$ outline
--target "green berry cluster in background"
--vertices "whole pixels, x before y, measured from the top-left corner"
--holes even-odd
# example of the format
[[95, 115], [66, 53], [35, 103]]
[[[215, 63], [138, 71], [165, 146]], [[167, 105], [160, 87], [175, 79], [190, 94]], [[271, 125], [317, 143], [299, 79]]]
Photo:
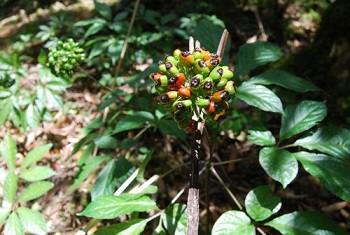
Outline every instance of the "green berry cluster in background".
[[12, 77], [10, 72], [6, 71], [1, 71], [0, 69], [0, 87], [6, 88], [10, 88], [15, 83], [15, 79]]
[[85, 58], [84, 50], [79, 46], [79, 44], [72, 39], [68, 39], [67, 41], [58, 41], [55, 47], [49, 49], [48, 60], [48, 65], [54, 74], [61, 77], [65, 78], [69, 78], [73, 74], [74, 70], [78, 67], [80, 62], [84, 60]]
[[201, 109], [205, 110], [206, 114], [215, 121], [222, 119], [225, 115], [229, 106], [227, 101], [235, 94], [235, 85], [233, 79], [235, 71], [227, 66], [220, 66], [221, 59], [219, 55], [210, 52], [203, 48], [196, 48], [193, 52], [176, 49], [171, 56], [166, 56], [163, 61], [159, 61], [159, 72], [153, 73], [149, 76], [155, 83], [156, 90], [159, 94], [158, 101], [172, 110], [176, 120], [181, 128], [189, 132], [194, 132], [197, 123], [192, 120], [192, 116], [197, 111], [197, 107]]

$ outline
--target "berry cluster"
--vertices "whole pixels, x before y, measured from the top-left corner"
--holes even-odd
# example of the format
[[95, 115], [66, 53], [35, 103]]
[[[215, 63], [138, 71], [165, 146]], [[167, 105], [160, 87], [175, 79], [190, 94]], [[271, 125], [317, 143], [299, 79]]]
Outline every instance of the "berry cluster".
[[0, 70], [0, 87], [9, 88], [13, 85], [14, 85], [15, 81], [15, 80], [8, 71], [4, 71], [3, 74]]
[[221, 58], [216, 54], [210, 52], [202, 48], [196, 48], [192, 53], [188, 51], [181, 51], [177, 49], [174, 51], [172, 56], [166, 56], [164, 60], [159, 62], [159, 72], [153, 73], [149, 76], [156, 83], [156, 89], [159, 94], [158, 99], [159, 103], [166, 105], [172, 109], [176, 120], [182, 128], [190, 132], [196, 124], [192, 119], [194, 108], [198, 107], [205, 110], [209, 117], [216, 121], [224, 117], [229, 106], [227, 102], [232, 94], [236, 93], [233, 79], [234, 74], [233, 70], [226, 66], [220, 66]]
[[78, 67], [79, 63], [85, 59], [85, 55], [83, 49], [79, 47], [78, 43], [73, 41], [73, 39], [69, 39], [66, 41], [58, 41], [57, 45], [53, 48], [50, 48], [48, 56], [48, 64], [54, 74], [64, 78], [68, 78], [74, 71]]

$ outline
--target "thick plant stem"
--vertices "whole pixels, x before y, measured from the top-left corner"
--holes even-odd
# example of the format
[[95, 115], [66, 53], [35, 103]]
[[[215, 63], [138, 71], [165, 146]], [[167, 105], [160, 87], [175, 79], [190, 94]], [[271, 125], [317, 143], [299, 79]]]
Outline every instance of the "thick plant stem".
[[[187, 207], [188, 222], [187, 235], [198, 235], [199, 221], [199, 155], [204, 124], [203, 115], [199, 108], [195, 106], [196, 111], [192, 118], [193, 120], [198, 122], [197, 129], [196, 133], [192, 136], [191, 151], [191, 164], [190, 183], [190, 187], [188, 192]], [[199, 41], [194, 42], [193, 36], [189, 38], [189, 51], [193, 52], [195, 47], [200, 47]]]
[[[205, 111], [196, 106], [194, 106], [195, 111], [192, 119], [197, 122], [197, 130], [194, 135], [191, 147], [192, 151], [191, 152], [191, 176], [190, 185], [187, 202], [187, 210], [188, 222], [187, 235], [198, 235], [199, 223], [199, 171], [198, 173], [200, 155], [199, 156], [205, 122], [204, 115]], [[224, 52], [225, 47], [228, 37], [228, 31], [225, 29], [221, 37], [221, 39], [217, 49], [217, 53], [222, 59]], [[194, 49], [200, 47], [200, 43], [198, 40], [194, 41], [193, 37], [189, 37], [189, 51], [192, 53]]]

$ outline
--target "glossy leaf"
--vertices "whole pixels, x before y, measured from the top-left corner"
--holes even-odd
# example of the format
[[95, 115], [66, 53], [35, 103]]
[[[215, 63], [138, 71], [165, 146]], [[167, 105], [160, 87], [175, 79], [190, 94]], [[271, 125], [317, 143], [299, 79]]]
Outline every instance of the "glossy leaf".
[[325, 104], [321, 102], [314, 101], [310, 101], [306, 100], [307, 101], [303, 101], [296, 105], [288, 106], [285, 110], [282, 117], [282, 122], [280, 132], [280, 139], [286, 139], [309, 129], [324, 119], [327, 113], [327, 108]]
[[6, 134], [3, 141], [0, 146], [0, 152], [5, 161], [6, 164], [9, 169], [13, 171], [14, 169], [15, 171], [16, 162], [16, 158], [17, 150], [16, 143], [12, 136], [10, 134]]
[[140, 212], [149, 211], [157, 208], [156, 203], [147, 196], [143, 195], [123, 194], [119, 196], [109, 195], [100, 196], [93, 201], [88, 204], [87, 207], [79, 214], [82, 215], [98, 219], [112, 219], [117, 217], [123, 215], [134, 212]]
[[305, 152], [299, 152], [294, 154], [296, 158], [300, 161], [306, 171], [312, 175], [318, 178], [325, 187], [343, 200], [350, 201], [350, 166], [345, 162], [339, 159], [322, 154], [317, 154]]
[[233, 211], [228, 211], [221, 215], [215, 223], [212, 230], [212, 235], [226, 235], [230, 234], [249, 235], [255, 235], [255, 228], [250, 219], [244, 212], [231, 210]]
[[246, 210], [250, 217], [256, 221], [260, 221], [264, 220], [268, 218], [273, 214], [278, 212], [280, 209], [282, 204], [280, 198], [274, 195], [271, 190], [268, 186], [259, 186], [248, 193], [245, 199], [245, 204]]
[[57, 173], [51, 169], [51, 168], [43, 166], [35, 166], [31, 168], [26, 170], [21, 171], [19, 177], [25, 180], [30, 182], [43, 180], [51, 177], [55, 175]]
[[24, 201], [29, 201], [40, 197], [46, 193], [54, 187], [54, 184], [50, 182], [46, 181], [40, 181], [31, 184], [26, 188], [23, 191], [20, 195], [19, 197], [19, 201], [26, 202]]
[[21, 164], [21, 167], [22, 169], [34, 164], [40, 160], [48, 153], [52, 146], [51, 144], [47, 144], [35, 148], [29, 152], [23, 160]]
[[261, 165], [267, 174], [272, 178], [282, 184], [284, 188], [290, 183], [292, 182], [297, 175], [298, 171], [298, 163], [293, 154], [285, 150], [274, 147], [266, 147], [261, 149], [259, 155], [259, 161]]
[[130, 162], [124, 158], [117, 159], [119, 160], [114, 159], [109, 162], [103, 169], [98, 176], [95, 184], [91, 191], [91, 196], [93, 200], [99, 196], [104, 195], [112, 195], [117, 187], [118, 187], [133, 173], [134, 169]]
[[129, 220], [121, 223], [115, 224], [98, 229], [94, 234], [95, 235], [140, 235], [143, 231], [145, 227], [147, 224], [148, 220], [136, 219], [132, 220]]
[[267, 146], [274, 145], [276, 142], [274, 137], [270, 131], [257, 131], [251, 130], [249, 131], [248, 140], [252, 143], [261, 146]]
[[239, 49], [237, 61], [237, 75], [245, 75], [249, 73], [253, 69], [259, 66], [272, 62], [279, 60], [282, 56], [282, 53], [279, 48], [272, 44], [268, 42], [262, 42], [258, 41], [258, 42], [246, 44], [240, 47]]
[[337, 224], [325, 216], [321, 214], [314, 212], [294, 212], [292, 213], [283, 215], [274, 219], [266, 224], [266, 225], [274, 228], [284, 235], [314, 235], [318, 234], [331, 235], [346, 235], [347, 233], [342, 229], [336, 225]]
[[294, 145], [303, 147], [309, 150], [316, 150], [330, 155], [336, 157], [344, 159], [350, 159], [350, 130], [346, 129], [339, 128], [332, 126], [324, 127], [317, 130], [313, 135], [297, 140]]
[[9, 217], [5, 225], [4, 231], [4, 235], [24, 235], [24, 229], [21, 223], [17, 214], [18, 213], [13, 212]]
[[22, 207], [17, 209], [17, 212], [22, 225], [25, 231], [31, 234], [42, 235], [43, 235], [47, 234], [48, 230], [46, 222], [44, 216], [40, 213], [34, 210]]
[[13, 172], [8, 172], [5, 178], [3, 188], [3, 192], [4, 198], [7, 202], [12, 203], [14, 202], [16, 198], [18, 176]]
[[298, 92], [319, 91], [319, 88], [318, 88], [310, 82], [306, 80], [282, 70], [269, 70], [261, 74], [255, 76], [251, 78], [250, 82], [255, 84], [268, 85], [277, 85], [287, 89], [292, 90]]
[[265, 87], [260, 85], [256, 85], [248, 82], [244, 82], [241, 86], [238, 87], [236, 95], [239, 99], [245, 102], [250, 105], [258, 108], [262, 110], [267, 111], [279, 113], [282, 113], [283, 111], [282, 103], [278, 97], [269, 89]]

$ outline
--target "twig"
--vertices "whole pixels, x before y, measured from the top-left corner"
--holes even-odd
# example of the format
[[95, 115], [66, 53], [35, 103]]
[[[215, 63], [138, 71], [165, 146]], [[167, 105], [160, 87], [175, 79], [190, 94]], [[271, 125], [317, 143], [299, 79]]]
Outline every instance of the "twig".
[[243, 207], [235, 196], [230, 190], [223, 180], [217, 172], [213, 166], [210, 168], [215, 177], [217, 178], [219, 182], [224, 188], [227, 192], [231, 198], [240, 210], [243, 210]]
[[219, 55], [222, 59], [224, 54], [225, 49], [229, 34], [227, 30], [228, 29], [224, 29], [224, 30], [221, 37], [217, 50], [217, 55]]
[[116, 76], [119, 74], [121, 67], [123, 61], [126, 53], [128, 44], [128, 40], [130, 36], [133, 26], [136, 16], [140, 2], [140, 0], [136, 0], [132, 16], [128, 29], [127, 34], [124, 41], [122, 49], [120, 55], [118, 63], [115, 71], [114, 76]]
[[261, 33], [261, 38], [263, 41], [267, 41], [268, 37], [266, 33], [262, 22], [260, 16], [259, 12], [258, 7], [253, 7], [253, 11], [256, 18], [260, 33]]

